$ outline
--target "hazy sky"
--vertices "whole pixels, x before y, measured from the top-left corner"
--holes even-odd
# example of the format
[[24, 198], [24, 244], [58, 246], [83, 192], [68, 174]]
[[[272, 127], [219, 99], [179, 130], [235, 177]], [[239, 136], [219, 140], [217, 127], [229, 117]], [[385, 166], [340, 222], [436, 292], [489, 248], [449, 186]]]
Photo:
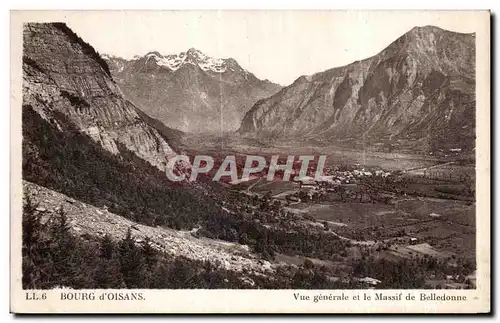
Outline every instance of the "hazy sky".
[[330, 68], [347, 64], [376, 54], [400, 36], [415, 26], [433, 25], [450, 30], [467, 33], [474, 32], [474, 21], [464, 12], [404, 12], [390, 13], [378, 11], [198, 11], [98, 11], [90, 12], [72, 12], [63, 18], [72, 29], [101, 53], [106, 53], [128, 58], [156, 50], [163, 54], [177, 53], [194, 47], [211, 56], [226, 58], [233, 57], [245, 68], [260, 78], [287, 85], [302, 75], [313, 74]]

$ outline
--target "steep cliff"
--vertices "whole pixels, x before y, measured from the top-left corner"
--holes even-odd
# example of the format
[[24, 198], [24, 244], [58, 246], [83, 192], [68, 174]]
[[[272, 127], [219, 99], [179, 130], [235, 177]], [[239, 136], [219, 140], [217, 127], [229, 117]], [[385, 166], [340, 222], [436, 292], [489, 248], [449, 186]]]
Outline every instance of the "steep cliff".
[[167, 128], [154, 119], [149, 117], [125, 99], [111, 77], [107, 65], [93, 48], [82, 40], [63, 24], [53, 23], [37, 23], [24, 25], [22, 134], [23, 179], [62, 193], [95, 206], [105, 206], [114, 212], [137, 222], [188, 230], [198, 224], [200, 220], [222, 211], [209, 193], [215, 192], [199, 181], [195, 183], [171, 182], [164, 173], [168, 158], [177, 154], [170, 146], [171, 136], [175, 143], [182, 134]]
[[281, 87], [266, 80], [260, 80], [251, 73], [245, 70], [233, 58], [223, 59], [210, 57], [193, 48], [179, 54], [163, 55], [157, 52], [152, 52], [140, 57], [129, 60], [111, 56], [103, 55], [110, 67], [112, 74], [127, 98], [136, 104], [149, 115], [158, 119], [168, 126], [185, 132], [211, 132], [232, 131], [238, 128], [244, 115], [254, 103], [277, 92]]
[[474, 147], [475, 131], [475, 34], [460, 34], [429, 26], [415, 28], [399, 38], [378, 54], [370, 58], [309, 76], [301, 76], [292, 84], [271, 97], [257, 102], [243, 119], [239, 132], [243, 135], [282, 139], [311, 138], [325, 143], [342, 142], [351, 145], [369, 145], [408, 146], [429, 151], [441, 149], [458, 148], [469, 150]]
[[47, 121], [57, 123], [57, 118], [53, 118], [55, 113], [61, 113], [81, 131], [100, 143], [105, 149], [114, 154], [118, 154], [120, 144], [161, 170], [165, 169], [167, 158], [176, 154], [162, 135], [146, 122], [137, 112], [133, 104], [125, 100], [120, 90], [112, 78], [106, 63], [94, 49], [75, 34], [63, 23], [29, 23], [24, 26], [23, 71], [23, 106], [30, 106]]

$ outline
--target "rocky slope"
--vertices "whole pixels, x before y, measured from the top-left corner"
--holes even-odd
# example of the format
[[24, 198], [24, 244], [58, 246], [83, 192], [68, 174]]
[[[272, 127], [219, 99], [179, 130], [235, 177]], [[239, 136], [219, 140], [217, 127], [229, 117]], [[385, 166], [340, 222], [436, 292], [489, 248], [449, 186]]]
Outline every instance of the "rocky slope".
[[428, 151], [456, 148], [469, 151], [474, 147], [475, 133], [475, 35], [455, 33], [431, 26], [413, 28], [378, 54], [367, 59], [312, 75], [299, 77], [294, 83], [270, 97], [257, 102], [243, 119], [239, 132], [246, 136], [283, 139], [310, 138], [326, 143], [343, 143], [353, 146], [389, 146], [390, 150], [404, 145]]
[[158, 119], [168, 126], [186, 132], [211, 132], [232, 131], [238, 128], [244, 115], [254, 103], [277, 92], [281, 87], [266, 80], [260, 80], [251, 73], [245, 70], [233, 58], [223, 59], [210, 57], [198, 50], [192, 48], [187, 51], [176, 55], [162, 55], [157, 52], [151, 52], [142, 57], [136, 57], [131, 60], [105, 55], [102, 57], [108, 62], [112, 74], [127, 98], [136, 104], [144, 111], [153, 117]]
[[54, 114], [61, 113], [81, 131], [87, 134], [113, 154], [118, 154], [120, 144], [125, 147], [161, 170], [165, 168], [167, 158], [176, 154], [162, 135], [139, 115], [134, 105], [125, 100], [118, 86], [113, 80], [107, 65], [95, 50], [75, 34], [63, 23], [29, 23], [24, 26], [23, 71], [23, 106], [30, 106], [46, 120], [57, 124]]
[[147, 236], [150, 240], [152, 247], [173, 256], [182, 256], [195, 260], [207, 260], [220, 266], [225, 269], [237, 272], [247, 271], [254, 274], [269, 275], [275, 271], [276, 265], [252, 255], [247, 246], [222, 241], [204, 238], [195, 238], [192, 234], [197, 230], [187, 231], [179, 231], [157, 226], [155, 227], [139, 224], [108, 211], [106, 208], [100, 208], [81, 202], [62, 194], [29, 182], [23, 181], [24, 190], [34, 203], [38, 205], [37, 211], [41, 212], [47, 217], [56, 213], [58, 209], [62, 208], [67, 216], [71, 227], [74, 234], [84, 237], [86, 235], [103, 238], [106, 234], [117, 240], [122, 239], [126, 234], [128, 229], [132, 227], [132, 234], [137, 243], [143, 242]]

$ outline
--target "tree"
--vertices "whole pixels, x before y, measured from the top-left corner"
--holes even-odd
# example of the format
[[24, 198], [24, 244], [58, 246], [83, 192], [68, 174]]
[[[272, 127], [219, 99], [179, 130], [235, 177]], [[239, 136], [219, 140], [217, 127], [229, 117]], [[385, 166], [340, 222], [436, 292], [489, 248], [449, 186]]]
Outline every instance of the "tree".
[[33, 203], [29, 195], [26, 195], [25, 199], [25, 203], [23, 205], [22, 228], [22, 237], [23, 245], [27, 250], [31, 250], [32, 247], [39, 241], [40, 237], [39, 235], [42, 224], [41, 223], [41, 215], [36, 211], [37, 205]]
[[53, 264], [53, 280], [58, 281], [61, 286], [71, 286], [76, 284], [80, 285], [82, 280], [85, 281], [88, 276], [88, 272], [82, 266], [82, 249], [77, 240], [70, 232], [71, 227], [70, 226], [64, 209], [60, 207], [52, 219], [50, 228], [52, 244], [51, 251], [51, 256]]
[[121, 267], [116, 243], [112, 240], [110, 235], [106, 234], [102, 239], [99, 246], [99, 260], [94, 277], [96, 288], [122, 288], [126, 287], [124, 284], [121, 272]]
[[114, 255], [116, 246], [111, 237], [108, 233], [103, 238], [100, 245], [100, 258], [102, 258], [108, 260], [112, 259]]
[[23, 206], [22, 223], [22, 284], [24, 289], [31, 289], [42, 288], [44, 282], [50, 280], [51, 264], [47, 262], [49, 245], [46, 237], [43, 233], [45, 225], [41, 223], [41, 214], [36, 210], [37, 206], [26, 193]]
[[307, 257], [304, 261], [303, 265], [305, 269], [310, 269], [314, 268], [314, 263], [308, 258]]
[[170, 264], [167, 260], [162, 258], [161, 260], [156, 263], [152, 276], [150, 280], [150, 288], [159, 289], [168, 289], [172, 288], [170, 283], [169, 276], [171, 273]]
[[144, 241], [141, 242], [142, 253], [144, 256], [145, 265], [147, 266], [148, 270], [149, 271], [153, 270], [157, 261], [157, 253], [155, 249], [151, 246], [152, 243], [150, 238], [147, 236]]
[[119, 248], [119, 256], [122, 276], [124, 281], [127, 288], [138, 288], [142, 286], [145, 286], [143, 278], [144, 258], [140, 248], [135, 245], [135, 241], [131, 235], [131, 229], [129, 228], [125, 237], [120, 243]]

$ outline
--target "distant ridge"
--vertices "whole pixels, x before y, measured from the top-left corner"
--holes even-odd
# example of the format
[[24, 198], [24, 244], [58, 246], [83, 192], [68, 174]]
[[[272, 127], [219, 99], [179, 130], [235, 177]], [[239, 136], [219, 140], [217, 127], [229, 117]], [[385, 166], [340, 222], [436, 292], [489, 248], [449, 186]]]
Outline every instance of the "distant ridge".
[[237, 130], [244, 115], [251, 107], [258, 100], [276, 93], [282, 87], [266, 80], [260, 80], [251, 73], [243, 68], [233, 58], [217, 58], [211, 57], [194, 48], [190, 48], [186, 51], [176, 54], [163, 55], [156, 51], [128, 60], [108, 55], [102, 55], [111, 67], [111, 72], [128, 99], [135, 103], [143, 110], [169, 127], [183, 131], [197, 133], [201, 132], [218, 133]]
[[475, 35], [456, 33], [432, 26], [412, 28], [375, 56], [341, 67], [334, 68], [308, 76], [301, 76], [293, 83], [272, 96], [256, 103], [245, 116], [238, 132], [245, 136], [275, 139], [313, 139], [328, 144], [339, 143], [359, 147], [378, 147], [385, 149], [404, 147], [428, 152], [459, 148], [463, 151], [470, 151], [474, 148], [475, 136]]

